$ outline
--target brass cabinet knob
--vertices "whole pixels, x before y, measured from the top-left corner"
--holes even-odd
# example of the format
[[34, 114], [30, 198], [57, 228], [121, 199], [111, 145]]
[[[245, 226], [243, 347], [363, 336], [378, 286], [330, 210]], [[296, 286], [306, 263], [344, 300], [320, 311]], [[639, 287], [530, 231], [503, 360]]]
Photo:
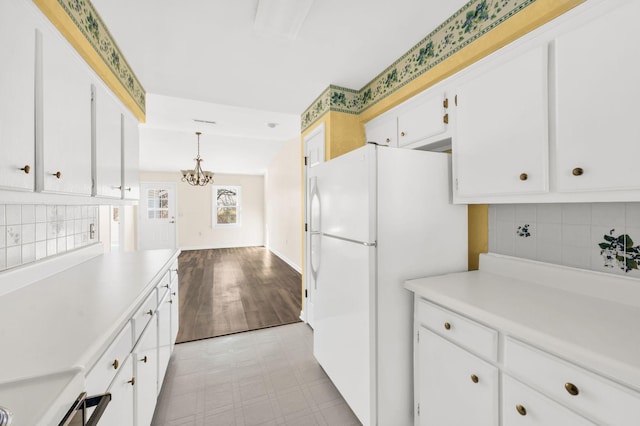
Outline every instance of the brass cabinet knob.
[[153, 311], [151, 308], [150, 310], [145, 313], [149, 315], [151, 316], [153, 315]]
[[443, 101], [443, 106], [444, 108], [448, 108], [448, 98], [445, 98]]
[[168, 302], [168, 303], [172, 304], [173, 302], [174, 301], [170, 299]]
[[451, 324], [447, 322], [444, 323], [444, 327], [446, 330], [450, 330], [451, 328]]
[[145, 355], [144, 357], [139, 360], [143, 362], [146, 363], [148, 362], [148, 357]]
[[448, 118], [448, 114], [445, 114], [443, 117], [443, 122], [446, 124], [448, 124], [449, 120]]
[[170, 293], [174, 296], [176, 296], [177, 293], [175, 292]]
[[575, 176], [581, 176], [584, 172], [582, 168], [578, 167], [572, 170], [572, 174]]
[[573, 383], [567, 382], [569, 383], [565, 383], [565, 388], [570, 395], [577, 396], [579, 393], [579, 389]]
[[477, 375], [473, 374], [471, 376], [471, 381], [474, 383], [478, 383], [479, 381], [479, 379]]
[[166, 284], [162, 287], [168, 288], [166, 289], [170, 288], [170, 285], [169, 284]]
[[400, 136], [401, 134], [401, 136], [405, 136], [405, 132], [401, 132]]
[[528, 178], [528, 174], [526, 173], [521, 173], [519, 177], [521, 181], [526, 181]]
[[118, 359], [115, 359], [113, 363], [112, 364], [112, 365], [114, 369], [118, 369], [119, 365], [119, 363]]
[[135, 377], [133, 377], [128, 381], [126, 382], [129, 383], [133, 386], [135, 385]]
[[130, 192], [131, 192], [131, 187], [127, 187], [129, 188], [125, 188], [124, 190]]
[[61, 177], [61, 173], [62, 172], [58, 171], [57, 172], [52, 174], [52, 176], [54, 176], [58, 179], [62, 178]]
[[25, 165], [25, 166], [19, 169], [19, 170], [24, 171], [25, 174], [29, 174], [30, 172], [31, 167], [29, 165]]
[[386, 143], [390, 143], [391, 139], [390, 138], [386, 138]]
[[524, 416], [526, 416], [527, 412], [526, 408], [523, 405], [517, 404], [516, 407], [517, 412], [521, 415]]

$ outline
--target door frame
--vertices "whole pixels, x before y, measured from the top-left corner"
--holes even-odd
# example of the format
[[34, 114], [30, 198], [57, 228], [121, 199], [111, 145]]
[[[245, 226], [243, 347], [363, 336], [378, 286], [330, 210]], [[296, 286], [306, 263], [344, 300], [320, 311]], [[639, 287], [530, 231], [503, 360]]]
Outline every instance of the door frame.
[[[178, 248], [178, 231], [179, 233], [178, 224], [178, 197], [177, 184], [174, 182], [143, 181], [139, 183], [140, 191], [140, 199], [142, 202], [143, 196], [143, 186], [148, 185], [153, 185], [166, 186], [171, 188], [174, 194], [175, 219], [175, 230], [174, 235], [175, 239], [173, 247]], [[141, 239], [143, 214], [146, 214], [148, 207], [140, 202], [138, 204], [138, 209], [137, 219], [138, 217], [136, 245], [139, 249], [141, 246]], [[146, 195], [144, 195], [144, 199], [146, 200]]]
[[300, 317], [305, 323], [309, 324], [309, 314], [307, 308], [307, 298], [305, 295], [311, 294], [313, 284], [310, 280], [310, 247], [311, 241], [308, 226], [310, 222], [310, 208], [308, 196], [310, 191], [309, 184], [309, 169], [312, 165], [308, 164], [308, 141], [322, 133], [323, 138], [322, 155], [322, 162], [326, 161], [326, 140], [325, 123], [323, 122], [313, 130], [303, 137], [303, 156], [305, 160], [303, 168], [304, 190], [303, 198], [304, 208], [304, 224], [305, 222], [304, 237], [303, 264], [304, 265], [303, 274], [304, 289], [303, 300], [304, 303]]

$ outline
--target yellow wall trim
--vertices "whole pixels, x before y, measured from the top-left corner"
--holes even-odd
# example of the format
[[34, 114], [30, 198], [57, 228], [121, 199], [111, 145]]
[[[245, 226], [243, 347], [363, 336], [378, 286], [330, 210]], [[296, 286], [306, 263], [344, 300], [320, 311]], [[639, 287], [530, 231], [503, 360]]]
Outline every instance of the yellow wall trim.
[[[122, 55], [103, 22], [91, 4], [89, 0], [85, 0], [75, 9], [66, 8], [57, 0], [32, 0], [34, 2], [88, 64], [134, 115], [141, 122], [145, 122], [145, 91]], [[87, 28], [82, 28], [83, 19]], [[101, 45], [103, 53], [97, 46]], [[91, 32], [89, 35], [87, 27]]]

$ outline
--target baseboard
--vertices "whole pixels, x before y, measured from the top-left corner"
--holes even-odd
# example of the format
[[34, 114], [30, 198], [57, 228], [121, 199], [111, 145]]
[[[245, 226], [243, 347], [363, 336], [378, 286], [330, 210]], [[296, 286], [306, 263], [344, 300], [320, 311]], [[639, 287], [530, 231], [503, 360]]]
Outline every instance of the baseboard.
[[270, 247], [267, 247], [271, 252], [277, 256], [286, 263], [299, 273], [302, 274], [302, 270], [300, 266], [299, 266], [276, 250]]
[[183, 246], [179, 247], [181, 251], [200, 250], [212, 249], [231, 248], [255, 247], [263, 247], [266, 245], [262, 242], [258, 242], [253, 244], [229, 245], [212, 245], [190, 246]]
[[306, 317], [303, 309], [302, 311], [301, 309], [300, 313], [300, 317], [299, 315], [300, 320], [306, 323], [307, 322]]

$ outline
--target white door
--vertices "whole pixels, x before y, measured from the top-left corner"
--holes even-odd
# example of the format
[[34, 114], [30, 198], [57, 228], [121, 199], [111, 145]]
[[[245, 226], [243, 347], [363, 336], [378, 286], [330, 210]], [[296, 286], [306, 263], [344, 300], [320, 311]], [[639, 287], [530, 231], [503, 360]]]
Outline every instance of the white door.
[[172, 183], [153, 183], [145, 182], [140, 185], [141, 190], [139, 210], [139, 242], [138, 247], [143, 250], [148, 249], [176, 248], [176, 186]]
[[305, 297], [304, 316], [308, 324], [312, 327], [314, 326], [314, 297], [315, 281], [319, 251], [320, 230], [318, 221], [319, 213], [319, 206], [317, 198], [312, 195], [314, 188], [313, 184], [315, 179], [314, 167], [324, 162], [325, 158], [325, 127], [322, 123], [318, 128], [305, 137], [304, 142], [304, 154], [306, 159], [305, 174], [305, 232]]

